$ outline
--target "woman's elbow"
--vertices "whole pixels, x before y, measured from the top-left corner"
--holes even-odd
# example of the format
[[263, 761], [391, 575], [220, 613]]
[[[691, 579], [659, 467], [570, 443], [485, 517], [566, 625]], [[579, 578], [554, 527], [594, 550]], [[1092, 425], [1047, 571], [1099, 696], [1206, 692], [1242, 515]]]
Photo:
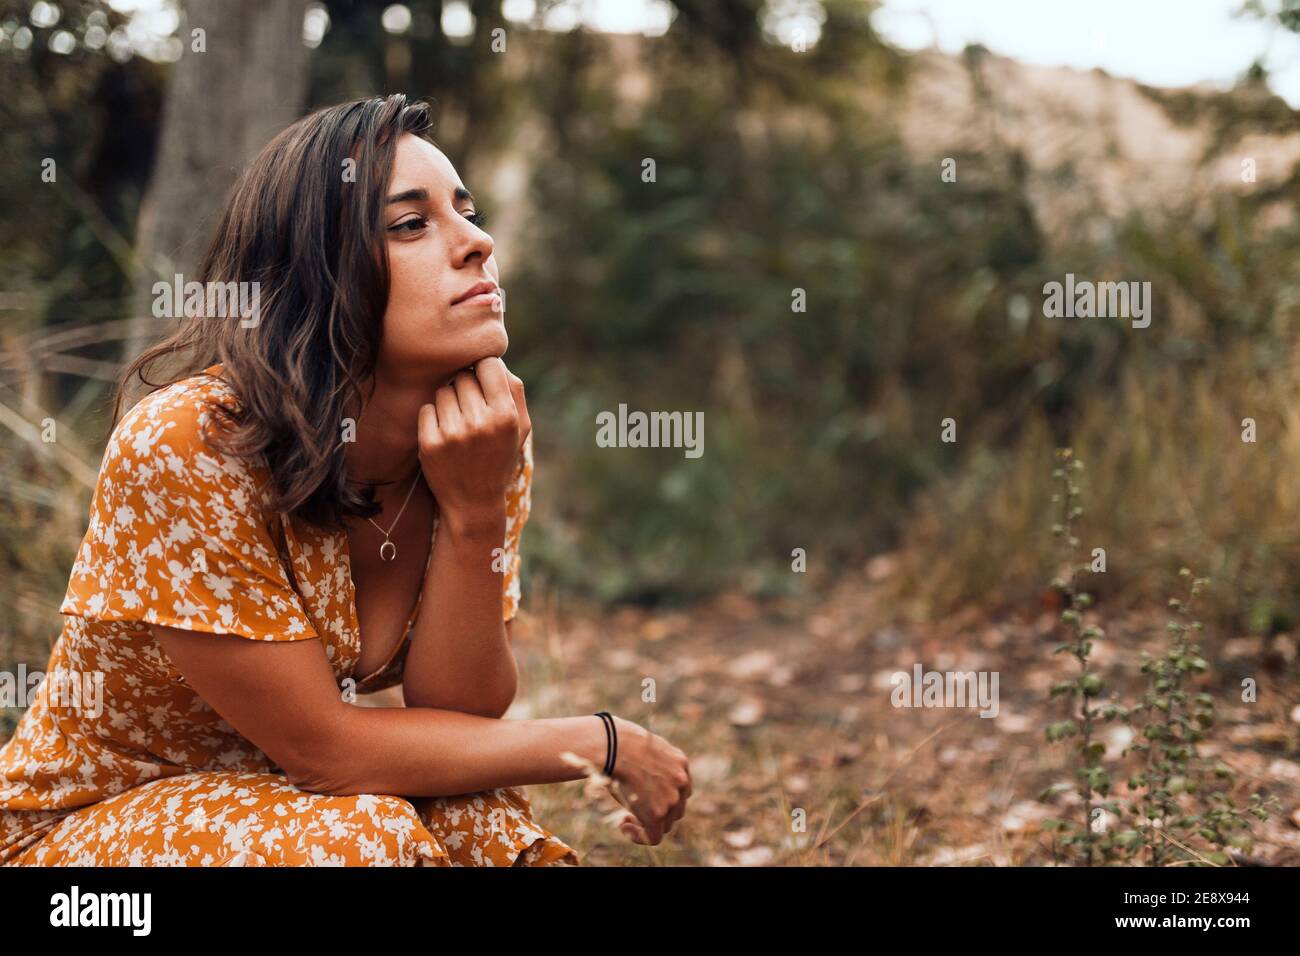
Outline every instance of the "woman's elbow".
[[312, 793], [340, 795], [365, 791], [356, 789], [356, 764], [357, 748], [338, 745], [345, 737], [336, 738], [332, 735], [326, 735], [292, 749], [291, 753], [279, 765], [289, 783], [298, 789]]
[[510, 709], [517, 695], [518, 685], [518, 679], [517, 672], [512, 668], [508, 681], [500, 696], [495, 702], [491, 712], [488, 716], [499, 719]]
[[517, 694], [518, 684], [518, 672], [512, 659], [510, 665], [493, 688], [470, 697], [463, 695], [457, 697], [437, 692], [414, 681], [405, 681], [402, 686], [403, 704], [409, 708], [417, 707], [457, 711], [477, 716], [500, 718], [512, 705]]

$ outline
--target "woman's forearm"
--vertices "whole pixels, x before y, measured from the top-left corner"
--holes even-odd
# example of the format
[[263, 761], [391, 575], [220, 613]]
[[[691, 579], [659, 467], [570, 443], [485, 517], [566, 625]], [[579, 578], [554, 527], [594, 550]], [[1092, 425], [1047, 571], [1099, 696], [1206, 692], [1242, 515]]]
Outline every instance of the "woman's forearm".
[[603, 722], [597, 715], [523, 720], [500, 720], [454, 711], [424, 708], [367, 708], [348, 705], [341, 713], [332, 746], [319, 753], [306, 779], [292, 781], [297, 787], [314, 792], [342, 794], [376, 793], [410, 796], [443, 796], [496, 788], [561, 782], [583, 778], [583, 771], [560, 758], [568, 750], [600, 768], [605, 759], [607, 745]]
[[502, 579], [494, 564], [494, 550], [501, 548], [505, 533], [505, 515], [502, 509], [469, 520], [453, 514], [441, 515], [421, 603], [404, 666], [403, 691], [406, 706], [439, 708], [498, 718], [514, 698], [518, 680], [516, 662], [502, 621]]

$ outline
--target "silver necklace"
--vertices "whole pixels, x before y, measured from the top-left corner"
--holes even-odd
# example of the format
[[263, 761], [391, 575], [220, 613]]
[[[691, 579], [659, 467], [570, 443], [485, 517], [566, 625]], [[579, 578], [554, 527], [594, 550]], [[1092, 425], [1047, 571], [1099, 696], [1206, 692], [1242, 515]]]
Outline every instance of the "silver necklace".
[[395, 560], [397, 553], [396, 548], [390, 539], [390, 535], [402, 515], [421, 474], [421, 469], [417, 467], [415, 477], [405, 499], [394, 520], [387, 531], [382, 528], [372, 519], [367, 519], [385, 536], [385, 541], [379, 546], [380, 560], [389, 561]]

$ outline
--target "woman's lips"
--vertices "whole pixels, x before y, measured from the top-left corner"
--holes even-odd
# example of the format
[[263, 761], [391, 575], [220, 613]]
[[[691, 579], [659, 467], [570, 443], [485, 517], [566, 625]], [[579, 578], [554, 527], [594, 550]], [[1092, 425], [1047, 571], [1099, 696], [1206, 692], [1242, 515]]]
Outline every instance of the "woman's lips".
[[486, 292], [471, 296], [454, 303], [454, 307], [467, 306], [476, 306], [491, 305], [500, 301], [499, 291], [495, 290], [490, 292]]
[[461, 293], [457, 298], [452, 301], [452, 305], [456, 305], [470, 298], [481, 294], [494, 293], [499, 291], [499, 285], [495, 281], [488, 279], [482, 279], [475, 282]]

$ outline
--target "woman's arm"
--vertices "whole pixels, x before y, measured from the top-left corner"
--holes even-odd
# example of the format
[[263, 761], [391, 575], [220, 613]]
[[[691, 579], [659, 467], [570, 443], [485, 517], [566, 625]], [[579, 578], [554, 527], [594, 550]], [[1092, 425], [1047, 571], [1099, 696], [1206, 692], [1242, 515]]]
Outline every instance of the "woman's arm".
[[439, 504], [439, 524], [421, 603], [404, 666], [403, 692], [406, 705], [447, 709], [485, 716], [500, 716], [514, 699], [518, 681], [517, 666], [503, 623], [500, 553], [506, 530], [506, 494], [531, 426], [522, 383], [498, 357], [488, 357], [456, 375], [420, 412], [417, 441], [424, 476]]
[[[597, 715], [527, 720], [500, 720], [452, 711], [423, 708], [365, 708], [344, 702], [319, 639], [278, 642], [152, 626], [161, 648], [192, 689], [238, 732], [260, 748], [294, 785], [305, 791], [340, 795], [370, 793], [415, 797], [454, 795], [498, 788], [567, 781], [585, 777], [585, 768], [572, 766], [563, 756], [568, 750], [596, 768], [606, 757], [605, 725]], [[681, 750], [635, 723], [614, 717], [619, 747], [614, 775], [627, 794], [635, 821], [624, 821], [624, 832], [636, 842], [656, 845], [683, 814], [692, 789], [687, 759]]]
[[[595, 715], [527, 720], [502, 720], [449, 710], [423, 708], [367, 708], [345, 702], [319, 640], [270, 643], [154, 625], [153, 630], [163, 650], [194, 691], [240, 733], [258, 746], [295, 786], [308, 791], [339, 794], [384, 793], [410, 796], [443, 796], [508, 786], [521, 786], [581, 779], [585, 773], [560, 758], [568, 750], [599, 767], [605, 759], [606, 743], [602, 720]], [[620, 740], [620, 765], [624, 760], [624, 744], [634, 748], [638, 726], [616, 717]]]
[[505, 537], [505, 500], [494, 512], [487, 511], [468, 520], [453, 512], [440, 517], [419, 611], [412, 629], [411, 643], [404, 666], [403, 693], [407, 707], [432, 707], [491, 717], [503, 715], [515, 697], [518, 681], [517, 666], [502, 618], [502, 575], [493, 569], [494, 554]]

